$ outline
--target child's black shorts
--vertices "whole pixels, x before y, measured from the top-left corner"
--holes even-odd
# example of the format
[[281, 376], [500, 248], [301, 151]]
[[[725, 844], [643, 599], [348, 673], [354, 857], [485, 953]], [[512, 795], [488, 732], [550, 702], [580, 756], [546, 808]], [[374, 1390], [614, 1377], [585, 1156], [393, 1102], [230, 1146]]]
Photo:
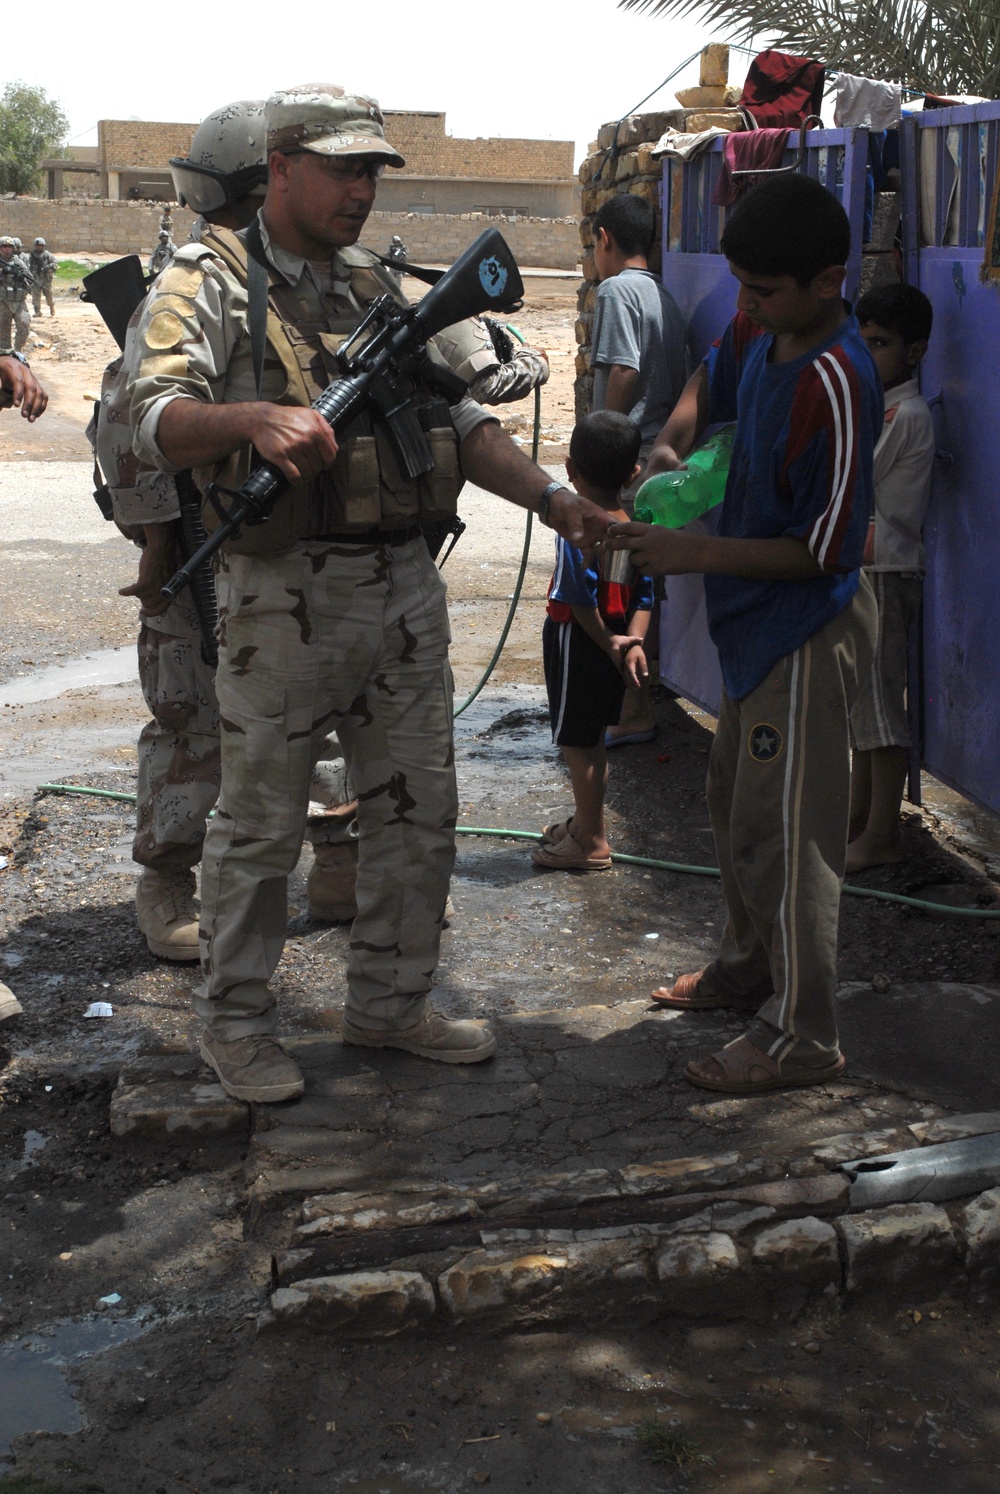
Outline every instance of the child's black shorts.
[[618, 724], [625, 690], [624, 680], [606, 653], [574, 622], [559, 623], [547, 616], [543, 626], [543, 657], [553, 741], [558, 746], [593, 748], [603, 741], [606, 727]]

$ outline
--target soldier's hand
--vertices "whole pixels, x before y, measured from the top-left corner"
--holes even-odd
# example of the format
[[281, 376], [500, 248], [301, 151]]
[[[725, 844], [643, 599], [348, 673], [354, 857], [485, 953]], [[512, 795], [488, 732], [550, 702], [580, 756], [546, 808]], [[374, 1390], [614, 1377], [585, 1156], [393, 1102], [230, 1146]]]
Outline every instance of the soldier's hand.
[[254, 426], [253, 444], [263, 459], [277, 467], [291, 484], [314, 477], [332, 465], [337, 455], [338, 447], [334, 432], [320, 414], [310, 409], [261, 404], [255, 407], [261, 413]]
[[30, 369], [18, 360], [9, 356], [0, 358], [0, 387], [10, 395], [3, 403], [4, 407], [9, 405], [20, 406], [22, 417], [33, 423], [44, 411], [48, 402], [47, 394]]
[[135, 596], [146, 615], [157, 616], [166, 611], [170, 603], [162, 594], [162, 588], [178, 568], [180, 560], [172, 523], [144, 525], [146, 542], [141, 552], [137, 579], [133, 584], [119, 590], [120, 596]]
[[550, 526], [573, 546], [586, 552], [591, 550], [596, 543], [603, 538], [612, 522], [610, 515], [603, 509], [589, 500], [567, 489], [560, 489], [551, 496], [548, 519]]

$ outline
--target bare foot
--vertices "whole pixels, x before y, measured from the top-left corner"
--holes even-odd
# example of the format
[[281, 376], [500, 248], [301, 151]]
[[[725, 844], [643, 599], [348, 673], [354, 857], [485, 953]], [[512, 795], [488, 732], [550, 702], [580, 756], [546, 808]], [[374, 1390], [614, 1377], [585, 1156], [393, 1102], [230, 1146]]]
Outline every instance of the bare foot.
[[846, 870], [848, 874], [883, 865], [895, 864], [903, 861], [903, 850], [900, 841], [882, 844], [867, 841], [862, 835], [848, 844], [846, 863]]

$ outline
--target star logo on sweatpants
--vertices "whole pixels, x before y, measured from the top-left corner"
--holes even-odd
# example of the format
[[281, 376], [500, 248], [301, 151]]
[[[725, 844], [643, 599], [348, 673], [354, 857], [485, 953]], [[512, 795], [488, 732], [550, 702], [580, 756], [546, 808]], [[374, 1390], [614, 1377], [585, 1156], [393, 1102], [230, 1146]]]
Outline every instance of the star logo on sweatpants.
[[783, 746], [783, 735], [775, 728], [767, 724], [760, 724], [751, 729], [748, 742], [750, 755], [754, 761], [769, 762], [774, 760], [781, 754]]

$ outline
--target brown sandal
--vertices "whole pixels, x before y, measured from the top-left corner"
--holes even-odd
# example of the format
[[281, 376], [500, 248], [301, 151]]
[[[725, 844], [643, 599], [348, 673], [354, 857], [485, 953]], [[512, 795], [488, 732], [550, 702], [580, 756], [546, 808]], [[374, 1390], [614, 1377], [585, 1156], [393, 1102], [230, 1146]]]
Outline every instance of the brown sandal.
[[[683, 1076], [692, 1084], [703, 1089], [728, 1094], [749, 1095], [774, 1091], [786, 1088], [818, 1085], [837, 1080], [845, 1072], [846, 1062], [842, 1054], [832, 1063], [821, 1068], [782, 1069], [780, 1065], [743, 1035], [706, 1059], [689, 1062]], [[715, 1072], [705, 1073], [700, 1071], [707, 1065], [714, 1065]]]
[[546, 868], [559, 870], [594, 871], [611, 869], [612, 857], [588, 857], [573, 837], [568, 832], [557, 843], [542, 842], [533, 850], [531, 859], [535, 865]]
[[730, 996], [720, 992], [708, 990], [699, 993], [697, 988], [705, 974], [705, 969], [683, 974], [669, 987], [661, 987], [652, 993], [650, 999], [655, 1005], [679, 1010], [698, 1011], [722, 1008], [751, 1009], [756, 1010], [766, 997], [759, 998], [752, 996]]
[[545, 826], [541, 834], [543, 843], [558, 844], [570, 831], [573, 815], [564, 820]]

